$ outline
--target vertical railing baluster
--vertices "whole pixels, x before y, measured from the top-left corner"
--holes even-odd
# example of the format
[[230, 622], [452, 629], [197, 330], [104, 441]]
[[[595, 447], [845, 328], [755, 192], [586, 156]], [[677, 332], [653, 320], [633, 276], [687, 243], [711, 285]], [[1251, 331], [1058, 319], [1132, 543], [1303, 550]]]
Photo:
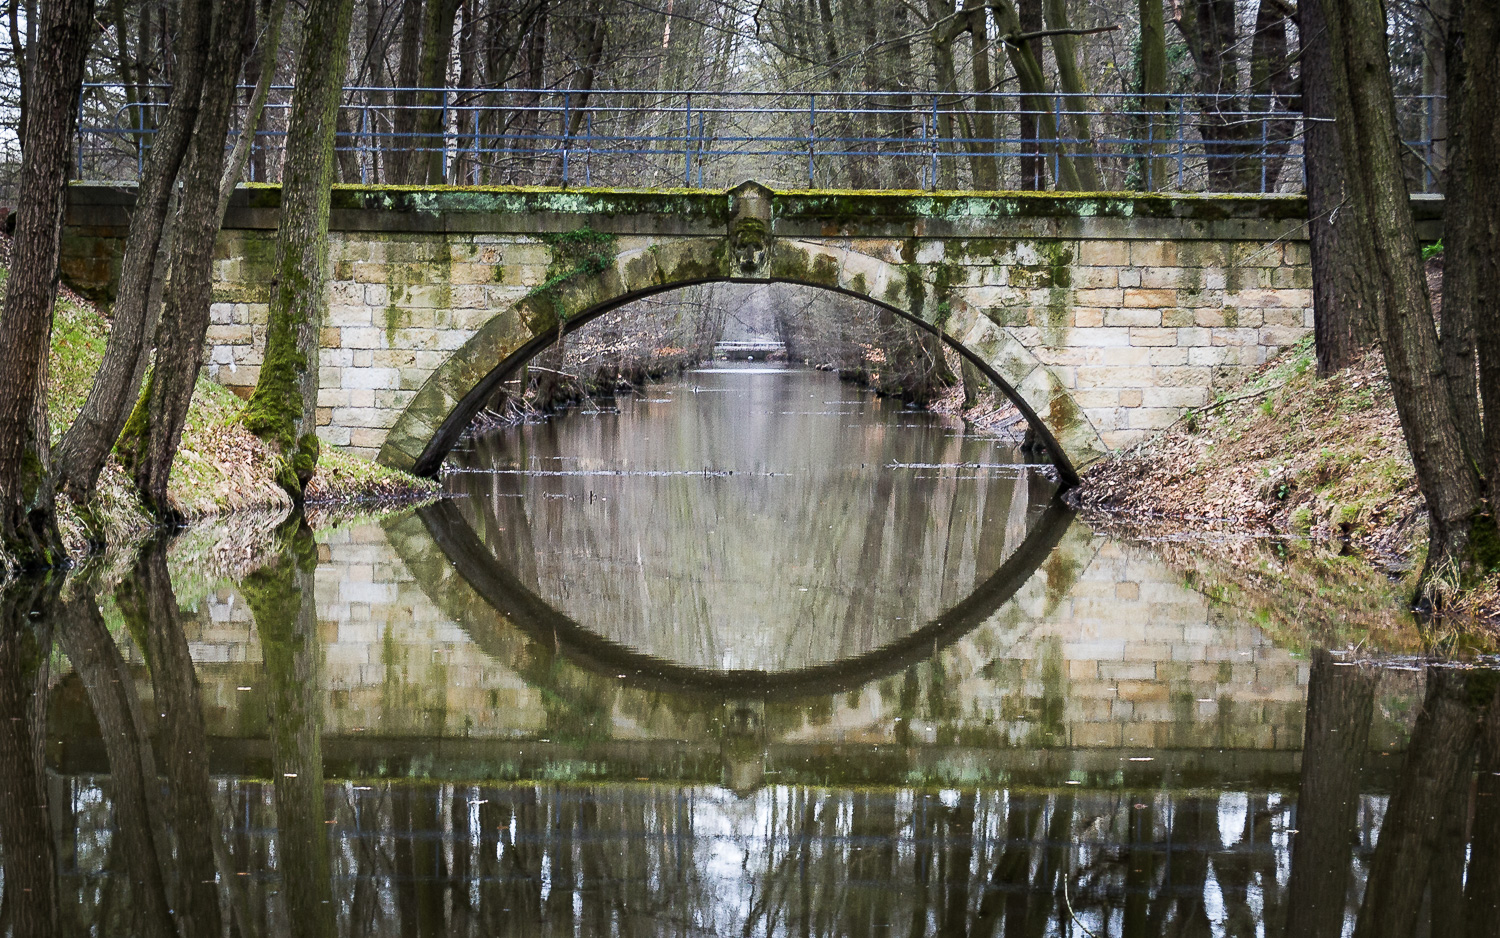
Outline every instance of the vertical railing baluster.
[[808, 147], [808, 176], [810, 189], [815, 187], [815, 168], [816, 124], [816, 96], [809, 92], [809, 124]]
[[688, 92], [685, 96], [684, 149], [684, 187], [691, 187], [691, 180], [692, 160], [691, 156], [692, 134], [692, 94]]
[[571, 106], [571, 91], [565, 91], [562, 121], [562, 183], [565, 188], [569, 185], [570, 159], [570, 152], [569, 148], [570, 140]]
[[1179, 95], [1176, 133], [1178, 178], [1178, 190], [1182, 191], [1185, 187], [1185, 150], [1186, 144], [1184, 119], [1185, 95]]
[[939, 148], [941, 144], [941, 136], [939, 131], [938, 98], [936, 94], [931, 97], [931, 128], [928, 139], [931, 150], [931, 162], [929, 178], [930, 188], [935, 191], [939, 184]]

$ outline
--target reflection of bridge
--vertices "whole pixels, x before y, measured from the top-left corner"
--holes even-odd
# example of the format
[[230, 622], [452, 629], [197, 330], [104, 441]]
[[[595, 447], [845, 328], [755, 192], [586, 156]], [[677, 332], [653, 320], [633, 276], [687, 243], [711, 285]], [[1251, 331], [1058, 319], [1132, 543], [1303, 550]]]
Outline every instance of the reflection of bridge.
[[[333, 196], [330, 305], [322, 334], [320, 432], [327, 441], [402, 467], [432, 472], [498, 382], [558, 333], [634, 299], [688, 284], [718, 280], [811, 284], [871, 300], [940, 332], [1011, 393], [1065, 470], [1168, 424], [1186, 408], [1204, 404], [1221, 382], [1305, 334], [1310, 323], [1310, 276], [1301, 197], [927, 193], [775, 192], [750, 182], [729, 192], [339, 187]], [[231, 387], [247, 388], [259, 372], [279, 189], [255, 186], [237, 195], [219, 242], [209, 372]], [[64, 274], [80, 289], [107, 292], [117, 271], [131, 195], [112, 187], [74, 186], [64, 249]]]
[[[846, 779], [893, 783], [974, 784], [1003, 778], [1050, 786], [1070, 777], [1089, 784], [1202, 785], [1226, 777], [1269, 786], [1294, 776], [1301, 742], [1306, 666], [1249, 625], [1228, 622], [1146, 551], [1097, 541], [1076, 525], [1007, 605], [929, 660], [850, 690], [788, 705], [769, 700], [763, 714], [766, 779], [813, 782]], [[326, 756], [331, 777], [414, 771], [466, 779], [504, 765], [506, 774], [537, 778], [580, 772], [600, 777], [718, 780], [723, 761], [719, 706], [578, 665], [550, 639], [518, 629], [470, 589], [415, 516], [379, 528], [364, 526], [330, 533], [317, 575]], [[199, 605], [198, 625], [188, 624], [217, 762], [227, 771], [268, 764], [265, 681], [256, 629], [245, 603], [226, 588]], [[1401, 724], [1377, 722], [1371, 746], [1388, 752], [1404, 748]], [[79, 770], [98, 767], [77, 747]], [[147, 701], [152, 691], [143, 670], [138, 688]]]

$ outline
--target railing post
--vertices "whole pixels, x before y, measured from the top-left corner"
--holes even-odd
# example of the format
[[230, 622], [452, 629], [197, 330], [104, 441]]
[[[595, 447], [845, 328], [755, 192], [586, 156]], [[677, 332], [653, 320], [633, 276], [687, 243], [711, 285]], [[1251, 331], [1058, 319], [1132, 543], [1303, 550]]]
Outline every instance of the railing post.
[[[368, 102], [361, 106], [361, 124], [360, 139], [364, 142], [360, 145], [366, 148], [365, 152], [359, 154], [362, 184], [368, 184], [374, 158], [374, 148], [370, 139], [370, 127]], [[249, 128], [249, 132], [253, 134], [255, 128]]]
[[691, 156], [692, 134], [692, 94], [688, 92], [685, 96], [684, 150], [684, 187], [691, 187], [691, 180], [692, 160]]
[[1261, 132], [1260, 158], [1261, 178], [1260, 191], [1263, 195], [1267, 192], [1268, 178], [1267, 158], [1268, 136], [1268, 119], [1263, 116], [1261, 123]]
[[440, 113], [441, 127], [441, 158], [440, 173], [445, 183], [450, 177], [449, 173], [450, 165], [450, 156], [448, 132], [449, 128], [449, 90], [445, 87], [442, 92]]
[[570, 161], [570, 146], [571, 98], [571, 91], [564, 91], [564, 104], [562, 122], [562, 183], [565, 188], [569, 185]]
[[592, 130], [592, 110], [586, 112], [585, 166], [585, 185], [592, 185], [591, 172], [592, 141], [593, 137]]
[[75, 178], [83, 178], [83, 147], [82, 143], [83, 125], [83, 97], [86, 90], [80, 86], [77, 113], [77, 120], [75, 126], [75, 139], [76, 167]]
[[931, 99], [931, 130], [928, 136], [931, 152], [931, 161], [929, 177], [930, 188], [935, 191], [938, 187], [939, 168], [939, 148], [941, 144], [941, 136], [939, 132], [938, 97], [934, 94]]
[[810, 189], [815, 187], [815, 159], [814, 161], [816, 134], [816, 96], [809, 92], [809, 124], [808, 147], [808, 176]]
[[1184, 110], [1185, 96], [1178, 94], [1178, 107], [1176, 137], [1177, 147], [1178, 190], [1182, 191], [1185, 184], [1185, 169], [1184, 160], [1186, 143], [1184, 125]]

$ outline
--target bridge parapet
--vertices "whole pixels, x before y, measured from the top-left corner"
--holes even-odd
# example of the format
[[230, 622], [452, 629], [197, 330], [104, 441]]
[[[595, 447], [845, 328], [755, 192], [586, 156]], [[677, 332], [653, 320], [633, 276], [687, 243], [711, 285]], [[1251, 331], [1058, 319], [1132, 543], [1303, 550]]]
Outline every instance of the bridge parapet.
[[[320, 356], [319, 434], [329, 443], [406, 468], [434, 470], [486, 390], [556, 335], [629, 300], [687, 284], [716, 280], [804, 283], [870, 299], [939, 331], [1010, 389], [1065, 458], [1078, 465], [1160, 428], [1310, 330], [1312, 316], [1305, 199], [1295, 196], [1172, 196], [1148, 194], [776, 192], [748, 183], [729, 191], [521, 188], [335, 187], [330, 226], [330, 285]], [[236, 193], [217, 246], [213, 313], [206, 364], [210, 376], [243, 394], [253, 387], [261, 363], [280, 191], [276, 186], [249, 186]], [[78, 184], [71, 189], [63, 259], [64, 277], [84, 292], [108, 297], [115, 282], [134, 191], [117, 186]], [[569, 269], [556, 248], [565, 235], [588, 231], [602, 234], [609, 262]], [[1422, 224], [1435, 229], [1440, 203], [1421, 200]], [[767, 238], [758, 256], [745, 259], [747, 230]], [[745, 207], [753, 201], [768, 220], [744, 227]]]

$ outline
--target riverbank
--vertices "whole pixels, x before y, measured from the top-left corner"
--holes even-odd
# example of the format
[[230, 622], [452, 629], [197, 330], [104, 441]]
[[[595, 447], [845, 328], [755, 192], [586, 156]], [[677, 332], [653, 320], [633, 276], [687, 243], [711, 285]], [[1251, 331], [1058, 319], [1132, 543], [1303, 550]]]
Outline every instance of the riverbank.
[[[1319, 380], [1310, 338], [1287, 350], [1208, 406], [1188, 413], [1167, 430], [1084, 471], [1083, 484], [1069, 496], [1091, 524], [1115, 535], [1167, 544], [1181, 562], [1189, 552], [1215, 560], [1216, 578], [1253, 591], [1271, 588], [1304, 596], [1303, 613], [1325, 612], [1330, 620], [1356, 615], [1374, 621], [1389, 604], [1399, 617], [1425, 559], [1426, 513], [1379, 352], [1372, 351], [1354, 366]], [[1446, 618], [1442, 628], [1500, 635], [1500, 589], [1490, 588], [1464, 596]]]
[[[244, 403], [230, 391], [200, 375], [169, 482], [170, 503], [192, 524], [243, 513], [283, 515], [293, 507], [289, 496], [275, 481], [275, 458], [270, 449], [238, 422]], [[48, 417], [53, 440], [57, 440], [80, 411], [103, 356], [109, 328], [108, 318], [92, 303], [63, 288], [55, 306], [49, 369]], [[79, 558], [88, 552], [90, 541], [101, 538], [112, 547], [134, 543], [152, 534], [156, 527], [117, 460], [112, 456], [99, 480], [96, 495], [88, 507], [95, 526], [92, 539], [82, 513], [67, 498], [58, 499], [58, 521], [69, 556]], [[438, 484], [325, 447], [306, 492], [309, 507], [362, 503], [404, 503], [435, 495]]]

